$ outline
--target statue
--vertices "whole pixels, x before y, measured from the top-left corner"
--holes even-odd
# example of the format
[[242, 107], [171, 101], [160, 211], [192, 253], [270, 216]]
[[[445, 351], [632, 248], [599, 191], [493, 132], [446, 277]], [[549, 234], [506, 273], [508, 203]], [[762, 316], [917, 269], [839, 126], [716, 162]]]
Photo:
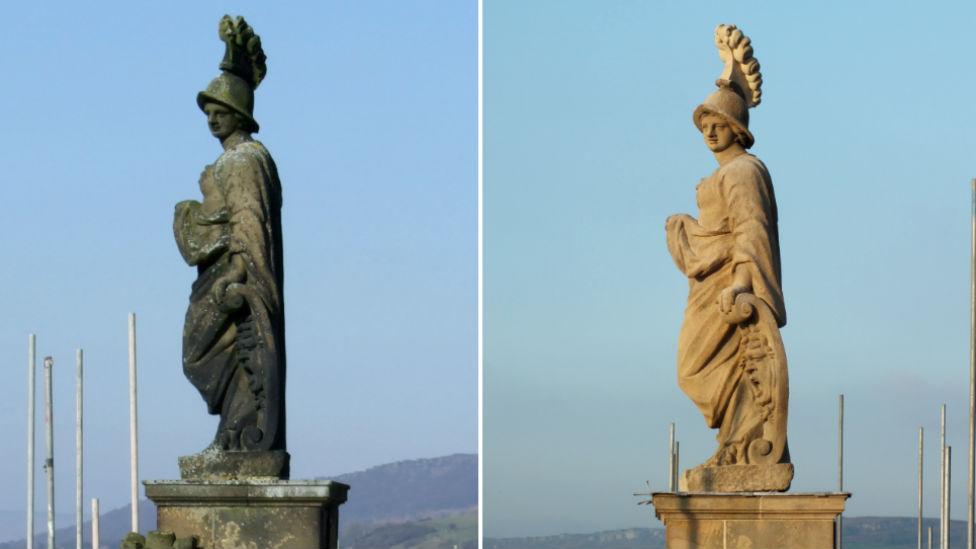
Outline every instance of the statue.
[[260, 128], [253, 116], [253, 93], [266, 74], [265, 56], [260, 39], [242, 17], [224, 16], [219, 25], [219, 36], [226, 48], [219, 75], [197, 97], [197, 104], [205, 114], [211, 134], [220, 141], [223, 151], [214, 163], [205, 167], [198, 180], [203, 201], [188, 200], [176, 205], [174, 231], [179, 250], [187, 263], [198, 268], [198, 276], [193, 285], [183, 331], [183, 367], [185, 375], [203, 396], [210, 414], [220, 414], [219, 426], [213, 443], [200, 454], [179, 458], [183, 478], [232, 479], [250, 477], [288, 478], [288, 458], [285, 442], [285, 360], [281, 210], [281, 188], [275, 164], [266, 148], [252, 137]]
[[670, 216], [666, 223], [667, 246], [678, 268], [689, 279], [689, 297], [679, 337], [677, 366], [679, 386], [696, 405], [710, 428], [718, 428], [716, 454], [701, 465], [683, 473], [682, 491], [730, 492], [787, 490], [794, 476], [786, 439], [788, 391], [787, 363], [779, 330], [786, 322], [781, 276], [776, 203], [769, 171], [759, 159], [747, 152], [755, 140], [748, 129], [749, 109], [760, 103], [762, 78], [749, 39], [733, 25], [719, 25], [714, 36], [725, 67], [714, 92], [693, 112], [693, 120], [720, 166], [696, 187], [699, 219], [683, 214]]

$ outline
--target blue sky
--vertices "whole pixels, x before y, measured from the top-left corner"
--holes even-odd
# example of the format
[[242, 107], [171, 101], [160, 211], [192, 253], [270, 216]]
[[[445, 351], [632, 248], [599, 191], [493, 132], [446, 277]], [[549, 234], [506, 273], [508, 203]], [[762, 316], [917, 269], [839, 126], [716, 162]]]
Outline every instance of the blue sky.
[[[0, 357], [9, 389], [0, 403], [0, 427], [6, 442], [0, 455], [0, 509], [23, 509], [27, 333], [38, 333], [38, 357], [54, 356], [58, 508], [73, 509], [73, 349], [86, 349], [86, 497], [99, 496], [106, 511], [127, 502], [126, 315], [138, 313], [142, 479], [178, 478], [177, 456], [199, 451], [209, 443], [217, 424], [181, 371], [181, 331], [194, 270], [184, 264], [174, 244], [171, 226], [174, 203], [198, 196], [197, 176], [220, 152], [194, 99], [215, 75], [224, 49], [215, 32], [222, 14], [244, 15], [261, 36], [268, 58], [268, 75], [256, 93], [257, 136], [274, 155], [282, 179], [288, 354], [288, 429], [293, 478], [337, 474], [395, 460], [477, 451], [476, 279], [476, 111], [477, 11], [475, 2], [389, 2], [180, 2], [12, 3], [5, 6], [0, 43], [4, 55], [3, 116], [0, 133], [5, 212], [0, 221], [6, 259], [0, 273], [4, 314], [0, 316]], [[43, 429], [38, 427], [38, 457], [43, 454]]]
[[938, 407], [949, 404], [949, 443], [954, 447], [953, 517], [964, 517], [969, 325], [970, 180], [976, 173], [973, 165], [971, 35], [976, 8], [971, 3], [813, 2], [771, 3], [513, 0], [490, 0], [485, 7], [485, 346], [484, 479], [485, 533], [489, 536], [539, 535], [660, 524], [631, 493], [666, 487], [667, 424], [676, 421], [683, 468], [702, 462], [714, 449], [714, 435], [675, 384], [675, 347], [688, 287], [666, 252], [663, 227], [668, 214], [696, 211], [693, 187], [716, 166], [690, 119], [693, 108], [711, 91], [722, 68], [711, 37], [717, 23], [734, 23], [751, 37], [764, 74], [763, 101], [752, 113], [753, 150], [771, 171], [779, 205], [784, 287], [789, 323], [783, 331], [791, 376], [790, 445], [796, 469], [794, 491], [835, 490], [837, 394], [847, 394], [846, 488], [855, 493], [848, 507], [850, 515], [914, 515], [916, 428], [926, 426], [926, 515], [937, 515]]

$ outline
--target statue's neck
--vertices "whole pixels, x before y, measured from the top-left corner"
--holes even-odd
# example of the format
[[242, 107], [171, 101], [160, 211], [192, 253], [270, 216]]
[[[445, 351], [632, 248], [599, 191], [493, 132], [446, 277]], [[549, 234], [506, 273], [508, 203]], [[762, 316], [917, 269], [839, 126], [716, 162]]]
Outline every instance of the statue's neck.
[[224, 150], [226, 151], [244, 142], [252, 140], [250, 134], [239, 129], [227, 137], [221, 142]]
[[745, 149], [739, 143], [736, 143], [721, 151], [713, 153], [720, 167], [725, 165], [739, 156], [746, 153]]

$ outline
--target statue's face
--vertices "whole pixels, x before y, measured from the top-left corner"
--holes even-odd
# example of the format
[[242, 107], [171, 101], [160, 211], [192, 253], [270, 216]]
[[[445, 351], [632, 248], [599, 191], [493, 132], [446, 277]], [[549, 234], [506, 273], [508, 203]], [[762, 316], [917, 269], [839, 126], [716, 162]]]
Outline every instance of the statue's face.
[[234, 112], [220, 104], [211, 102], [204, 105], [203, 109], [207, 117], [208, 126], [213, 136], [221, 140], [223, 140], [239, 129], [240, 125], [240, 121]]
[[704, 114], [701, 119], [701, 128], [704, 140], [706, 144], [712, 152], [717, 153], [726, 150], [736, 142], [737, 138], [733, 129], [723, 117], [713, 114]]

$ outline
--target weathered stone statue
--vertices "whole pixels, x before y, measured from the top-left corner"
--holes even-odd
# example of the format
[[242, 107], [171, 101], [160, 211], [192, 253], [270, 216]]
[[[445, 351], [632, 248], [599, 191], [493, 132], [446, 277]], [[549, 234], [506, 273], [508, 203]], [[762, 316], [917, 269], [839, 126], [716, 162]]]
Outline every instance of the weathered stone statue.
[[274, 161], [263, 145], [250, 137], [259, 129], [253, 115], [253, 92], [266, 73], [265, 59], [260, 40], [243, 18], [222, 17], [218, 33], [226, 48], [220, 74], [196, 98], [212, 133], [222, 144], [223, 152], [200, 176], [201, 201], [184, 201], [176, 205], [174, 230], [178, 247], [187, 263], [198, 268], [198, 276], [192, 288], [183, 334], [183, 365], [185, 374], [202, 395], [211, 414], [219, 414], [220, 420], [213, 444], [198, 454], [180, 458], [181, 480], [144, 480], [146, 497], [155, 504], [157, 529], [144, 539], [134, 534], [129, 541], [132, 549], [254, 548], [303, 549], [337, 549], [340, 505], [347, 500], [349, 485], [333, 481], [288, 479], [289, 459], [285, 444], [285, 357], [280, 183]]
[[748, 127], [749, 109], [760, 103], [762, 78], [750, 42], [734, 25], [720, 25], [716, 30], [715, 40], [725, 67], [714, 92], [694, 111], [693, 120], [718, 163], [718, 169], [699, 183], [696, 189], [699, 219], [683, 214], [670, 216], [666, 223], [667, 245], [676, 265], [689, 281], [689, 296], [678, 344], [678, 383], [700, 410], [708, 426], [717, 429], [718, 450], [705, 463], [684, 473], [681, 490], [719, 492], [786, 491], [793, 477], [786, 437], [788, 389], [787, 364], [779, 330], [786, 322], [781, 276], [776, 203], [769, 171], [759, 159], [747, 152], [755, 140]]
[[214, 163], [205, 167], [198, 181], [203, 201], [187, 200], [176, 205], [174, 231], [179, 250], [188, 264], [197, 267], [198, 277], [193, 285], [183, 333], [183, 366], [185, 375], [203, 396], [210, 413], [221, 416], [214, 442], [200, 454], [179, 459], [183, 478], [288, 477], [288, 462], [285, 440], [285, 345], [281, 219], [281, 187], [274, 161], [265, 147], [251, 136], [260, 128], [253, 116], [254, 91], [266, 74], [265, 56], [259, 38], [243, 18], [223, 17], [218, 33], [226, 48], [219, 75], [197, 97], [198, 106], [204, 112], [212, 135], [219, 140], [224, 150]]

